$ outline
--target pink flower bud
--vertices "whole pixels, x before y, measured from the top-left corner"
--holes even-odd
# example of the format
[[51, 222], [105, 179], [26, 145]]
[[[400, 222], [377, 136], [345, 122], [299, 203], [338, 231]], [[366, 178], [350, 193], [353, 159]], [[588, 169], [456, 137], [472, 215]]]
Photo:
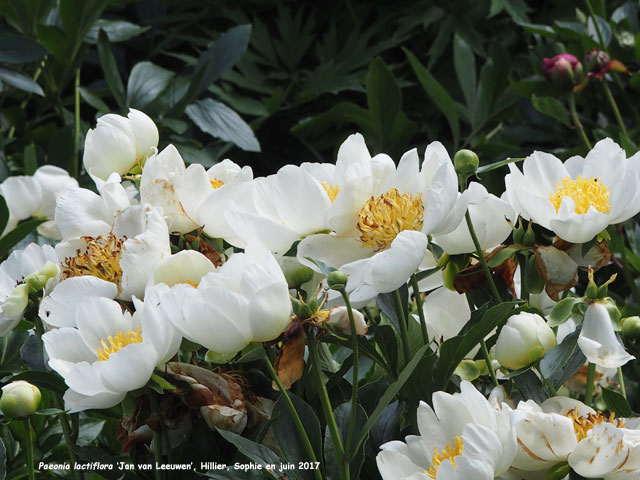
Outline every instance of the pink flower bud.
[[550, 83], [561, 89], [568, 89], [579, 83], [583, 77], [583, 66], [575, 56], [567, 53], [563, 53], [550, 58], [544, 58], [542, 66], [545, 76]]

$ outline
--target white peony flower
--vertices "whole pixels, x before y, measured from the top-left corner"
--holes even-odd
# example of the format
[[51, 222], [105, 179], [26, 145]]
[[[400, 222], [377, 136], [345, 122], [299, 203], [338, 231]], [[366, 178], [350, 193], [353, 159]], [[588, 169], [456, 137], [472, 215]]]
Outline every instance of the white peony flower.
[[351, 135], [341, 146], [333, 174], [329, 168], [317, 169], [317, 176], [324, 175], [332, 184], [322, 180], [331, 204], [326, 215], [331, 233], [310, 235], [301, 241], [297, 251], [300, 262], [318, 270], [310, 258], [340, 269], [349, 275], [347, 290], [357, 305], [364, 305], [378, 294], [392, 291], [402, 285], [418, 268], [423, 260], [428, 242], [426, 234], [436, 235], [450, 232], [460, 223], [466, 207], [466, 198], [459, 198], [456, 175], [450, 157], [440, 143], [434, 142], [427, 147], [421, 169], [416, 149], [404, 154], [397, 167], [387, 155], [382, 154], [371, 157], [361, 135]]
[[581, 331], [578, 340], [578, 345], [586, 357], [589, 362], [605, 368], [616, 368], [622, 366], [635, 357], [627, 353], [624, 347], [618, 339], [615, 333], [611, 319], [605, 305], [601, 302], [596, 301], [590, 304], [585, 314]]
[[122, 175], [127, 173], [137, 164], [141, 165], [145, 158], [152, 154], [157, 147], [159, 138], [157, 127], [147, 115], [137, 110], [129, 109], [128, 118], [114, 114], [108, 114], [99, 118], [95, 129], [90, 129], [86, 134], [83, 160], [85, 168], [90, 175], [99, 179], [105, 180], [114, 172]]
[[[39, 285], [45, 284], [50, 288], [56, 281], [60, 271], [57, 257], [53, 248], [47, 245], [42, 246], [32, 243], [23, 250], [15, 250], [0, 266], [0, 337], [8, 334], [21, 320], [28, 301], [28, 286], [26, 282], [33, 277], [38, 281]], [[42, 272], [42, 278], [36, 278]]]
[[172, 316], [171, 321], [184, 337], [220, 354], [234, 354], [253, 341], [261, 342], [273, 340], [288, 326], [291, 306], [287, 283], [277, 262], [271, 253], [258, 244], [248, 244], [244, 253], [233, 254], [228, 261], [216, 270], [203, 276], [196, 286], [189, 283], [178, 283], [171, 288], [171, 292], [181, 307], [181, 315]]
[[465, 381], [461, 382], [461, 393], [451, 395], [444, 392], [436, 392], [433, 396], [433, 409], [423, 401], [418, 408], [418, 420], [419, 436], [408, 436], [404, 442], [395, 441], [384, 444], [376, 459], [379, 470], [384, 480], [403, 480], [432, 479], [443, 480], [494, 479], [508, 470], [515, 455], [517, 446], [515, 432], [511, 425], [509, 411], [495, 409], [471, 383]]
[[74, 322], [78, 328], [69, 327], [57, 328], [46, 333], [42, 336], [50, 367], [63, 377], [69, 388], [64, 396], [65, 408], [73, 412], [96, 408], [109, 408], [122, 401], [127, 392], [143, 387], [151, 376], [155, 367], [160, 366], [170, 359], [178, 350], [181, 338], [170, 324], [167, 317], [175, 312], [165, 308], [164, 300], [150, 292], [145, 303], [135, 300], [136, 310], [132, 316], [128, 311], [123, 312], [121, 306], [116, 302], [107, 298], [92, 296], [80, 298], [76, 303]]
[[598, 142], [584, 159], [577, 156], [569, 158], [564, 164], [552, 154], [535, 152], [524, 160], [523, 173], [513, 164], [509, 164], [510, 172], [505, 178], [506, 195], [516, 213], [552, 231], [561, 238], [572, 243], [588, 242], [609, 225], [625, 221], [640, 211], [640, 191], [636, 187], [639, 181], [640, 153], [626, 160], [624, 151], [614, 142], [608, 138]]

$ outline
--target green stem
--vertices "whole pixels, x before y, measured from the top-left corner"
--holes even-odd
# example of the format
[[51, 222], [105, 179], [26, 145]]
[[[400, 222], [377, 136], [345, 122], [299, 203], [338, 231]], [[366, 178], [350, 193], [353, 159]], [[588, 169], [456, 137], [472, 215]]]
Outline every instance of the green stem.
[[592, 403], [594, 384], [595, 376], [595, 369], [596, 365], [593, 363], [589, 363], [588, 366], [587, 381], [585, 389], [585, 398], [584, 402], [587, 406], [591, 407]]
[[[163, 452], [162, 437], [161, 432], [153, 431], [153, 447], [155, 467], [159, 464], [163, 464], [162, 450]], [[148, 397], [152, 414], [156, 414], [158, 421], [158, 425], [161, 425], [157, 399], [153, 392], [149, 391], [148, 393]], [[163, 471], [157, 468], [154, 468], [154, 476], [155, 480], [163, 480]]]
[[494, 386], [499, 386], [499, 383], [491, 361], [491, 359], [486, 343], [483, 338], [480, 343], [481, 343], [481, 348], [486, 361], [489, 372], [493, 382]]
[[73, 161], [71, 166], [72, 172], [70, 172], [71, 176], [77, 178], [79, 171], [79, 151], [80, 129], [80, 94], [79, 90], [80, 84], [80, 67], [76, 71], [75, 81], [74, 104], [74, 155]]
[[595, 12], [591, 4], [590, 0], [586, 0], [586, 3], [591, 17], [595, 27], [596, 32], [599, 42], [601, 48], [604, 49], [604, 42], [603, 38], [598, 21], [597, 21]]
[[[77, 460], [75, 452], [73, 448], [75, 445], [75, 440], [68, 422], [69, 417], [67, 413], [63, 413], [58, 416], [70, 459], [73, 466], [75, 467]], [[63, 411], [63, 403], [58, 394], [53, 396], [53, 398], [55, 407]], [[83, 476], [81, 472], [72, 467], [73, 475], [75, 480], [82, 480]]]
[[569, 106], [571, 114], [575, 127], [577, 128], [581, 138], [589, 150], [591, 150], [592, 146], [587, 136], [583, 126], [578, 116], [575, 103], [575, 96], [573, 92], [571, 92], [568, 97], [569, 102]]
[[620, 386], [622, 396], [626, 399], [627, 399], [626, 389], [625, 388], [623, 372], [621, 367], [618, 367], [617, 371], [618, 375], [618, 378]]
[[[301, 420], [286, 389], [282, 384], [268, 356], [265, 356], [265, 363], [281, 394], [297, 429], [299, 435], [302, 440], [308, 455], [311, 462], [317, 462], [317, 457], [316, 457], [309, 439]], [[317, 480], [322, 480], [320, 469], [314, 469], [314, 475]]]
[[[352, 353], [353, 358], [352, 367], [352, 384], [351, 411], [345, 448], [345, 456], [347, 460], [351, 450], [351, 444], [355, 427], [355, 421], [357, 417], [357, 411], [359, 363], [359, 358], [358, 337], [352, 307], [347, 293], [343, 287], [340, 291], [347, 310], [351, 329]], [[348, 459], [345, 467], [348, 469]]]
[[521, 299], [526, 301], [528, 305], [530, 297], [529, 293], [526, 287], [526, 284], [524, 280], [526, 278], [527, 266], [527, 258], [523, 255], [519, 255], [520, 260], [519, 265], [520, 263], [520, 288], [521, 290], [520, 295]]
[[395, 290], [393, 294], [394, 302], [399, 324], [402, 344], [403, 349], [404, 361], [405, 365], [410, 359], [410, 352], [408, 338], [408, 332], [406, 319], [404, 315], [404, 310], [401, 299], [399, 290]]
[[429, 338], [427, 329], [426, 320], [423, 308], [423, 302], [420, 291], [417, 278], [415, 274], [413, 274], [410, 279], [412, 286], [416, 303], [416, 305], [420, 322], [423, 339], [425, 344], [429, 343]]
[[309, 348], [310, 358], [317, 386], [318, 393], [324, 415], [338, 461], [341, 474], [341, 478], [348, 478], [349, 472], [347, 467], [347, 473], [344, 472], [343, 457], [344, 459], [344, 449], [340, 433], [334, 416], [333, 411], [326, 387], [322, 377], [321, 365], [317, 349], [316, 338], [311, 327], [307, 332], [307, 343]]
[[468, 210], [465, 213], [465, 218], [469, 232], [473, 241], [476, 252], [489, 285], [489, 287], [496, 303], [501, 303], [501, 298], [494, 281], [478, 239]]
[[616, 102], [613, 96], [610, 88], [607, 82], [603, 79], [601, 83], [605, 92], [605, 94], [612, 108], [614, 115], [619, 126], [625, 136], [629, 139], [629, 134], [623, 121], [618, 107]]
[[26, 432], [26, 460], [28, 472], [28, 476], [29, 480], [35, 480], [34, 461], [33, 436], [31, 424], [29, 416], [24, 420], [24, 424]]

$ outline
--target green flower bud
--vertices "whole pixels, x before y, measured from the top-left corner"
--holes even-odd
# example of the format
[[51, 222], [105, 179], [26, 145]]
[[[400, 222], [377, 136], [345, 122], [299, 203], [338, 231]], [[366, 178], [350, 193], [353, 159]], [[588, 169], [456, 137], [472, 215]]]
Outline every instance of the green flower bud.
[[294, 257], [283, 257], [282, 262], [282, 267], [289, 288], [295, 288], [299, 287], [313, 278], [314, 272], [309, 268], [300, 264]]
[[48, 260], [38, 271], [29, 275], [25, 278], [25, 282], [32, 291], [39, 291], [43, 289], [49, 279], [57, 277], [60, 273], [60, 266]]
[[532, 222], [529, 222], [527, 229], [524, 233], [523, 236], [522, 241], [522, 245], [527, 246], [533, 246], [535, 242], [536, 238], [535, 239], [535, 234], [532, 229]]
[[621, 332], [623, 336], [631, 339], [640, 338], [640, 316], [632, 316], [630, 317], [626, 317], [622, 319]]
[[335, 270], [330, 273], [327, 278], [328, 287], [335, 290], [343, 290], [347, 283], [348, 278], [346, 274], [339, 270]]
[[475, 173], [479, 165], [479, 159], [476, 153], [470, 150], [466, 149], [462, 149], [457, 152], [454, 157], [454, 166], [457, 173], [465, 178]]
[[522, 227], [522, 221], [520, 220], [517, 227], [513, 228], [513, 234], [512, 232], [513, 239], [513, 243], [516, 244], [522, 244], [524, 234], [524, 230]]
[[36, 386], [32, 385], [25, 381], [19, 380], [2, 387], [2, 397], [0, 397], [0, 409], [5, 416], [13, 418], [25, 417], [34, 413], [38, 408], [41, 398], [41, 394], [39, 390]]

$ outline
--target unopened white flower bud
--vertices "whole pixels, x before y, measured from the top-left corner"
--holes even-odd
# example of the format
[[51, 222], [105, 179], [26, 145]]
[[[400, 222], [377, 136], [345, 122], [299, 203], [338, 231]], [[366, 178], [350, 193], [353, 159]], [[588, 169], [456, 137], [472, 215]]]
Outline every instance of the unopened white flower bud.
[[0, 399], [0, 408], [5, 416], [13, 418], [25, 417], [34, 413], [38, 408], [41, 398], [41, 393], [37, 387], [23, 380], [18, 380], [2, 387], [2, 396]]
[[540, 315], [522, 312], [509, 318], [500, 332], [496, 344], [496, 357], [502, 366], [515, 370], [522, 368], [542, 358], [547, 350], [556, 345], [556, 338], [554, 332]]
[[[340, 332], [346, 335], [351, 335], [351, 328], [347, 308], [343, 306], [332, 308], [329, 316], [328, 323], [330, 324]], [[368, 329], [364, 315], [359, 310], [353, 310], [353, 314], [356, 332], [359, 335], [365, 335]]]

